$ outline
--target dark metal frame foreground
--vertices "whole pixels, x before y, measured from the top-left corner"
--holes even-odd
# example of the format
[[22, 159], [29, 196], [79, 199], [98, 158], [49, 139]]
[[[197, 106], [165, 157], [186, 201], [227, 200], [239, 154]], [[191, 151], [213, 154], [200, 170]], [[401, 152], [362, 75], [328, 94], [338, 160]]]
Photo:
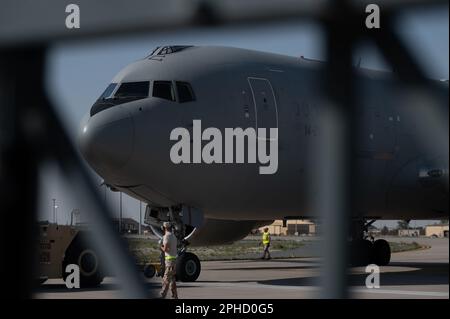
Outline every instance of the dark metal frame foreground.
[[436, 86], [425, 75], [396, 32], [394, 25], [402, 10], [382, 12], [382, 29], [368, 29], [364, 27], [365, 13], [354, 9], [344, 1], [338, 4], [334, 1], [333, 14], [322, 20], [326, 34], [327, 65], [323, 82], [327, 99], [324, 108], [327, 128], [324, 129], [319, 152], [329, 150], [325, 157], [320, 157], [320, 170], [315, 171], [319, 184], [317, 201], [313, 206], [323, 219], [324, 247], [324, 263], [322, 271], [322, 298], [348, 298], [348, 273], [349, 255], [348, 238], [352, 218], [358, 219], [358, 213], [354, 208], [355, 198], [356, 164], [355, 157], [358, 132], [357, 105], [363, 104], [355, 89], [355, 69], [352, 65], [352, 53], [359, 41], [365, 39], [375, 42], [385, 59], [391, 64], [402, 87], [411, 90], [421, 87], [425, 91]]
[[[0, 53], [0, 63], [2, 72], [0, 76], [1, 132], [1, 197], [3, 216], [0, 232], [1, 236], [2, 254], [8, 257], [8, 262], [1, 262], [1, 274], [10, 297], [31, 297], [33, 285], [37, 277], [34, 268], [29, 265], [35, 265], [37, 243], [35, 230], [36, 224], [36, 204], [38, 167], [48, 156], [56, 160], [75, 189], [82, 190], [83, 200], [89, 203], [92, 210], [90, 216], [93, 231], [89, 239], [112, 272], [118, 276], [120, 285], [127, 298], [142, 298], [148, 296], [135, 264], [127, 252], [125, 245], [113, 226], [110, 215], [87, 171], [55, 112], [54, 108], [44, 89], [45, 73], [46, 47], [23, 48]], [[12, 225], [18, 224], [25, 230], [19, 236]], [[22, 88], [28, 88], [24, 93]]]
[[[93, 240], [101, 248], [100, 253], [106, 259], [120, 279], [127, 297], [145, 297], [145, 291], [133, 264], [111, 224], [108, 213], [48, 99], [44, 89], [44, 70], [46, 49], [50, 43], [59, 39], [67, 40], [73, 38], [63, 31], [53, 36], [30, 40], [28, 36], [22, 41], [11, 41], [6, 37], [5, 43], [0, 43], [0, 103], [1, 107], [0, 138], [1, 162], [0, 169], [1, 201], [3, 209], [0, 246], [3, 256], [8, 256], [9, 262], [1, 262], [1, 275], [8, 280], [2, 286], [13, 297], [31, 297], [33, 278], [32, 268], [35, 240], [33, 225], [35, 220], [37, 175], [38, 166], [45, 157], [50, 155], [57, 160], [69, 178], [74, 180], [92, 205], [93, 225], [96, 231]], [[191, 10], [188, 16], [181, 15], [179, 19], [159, 19], [159, 25], [150, 18], [147, 26], [124, 26], [123, 32], [145, 31], [200, 25], [217, 25], [280, 20], [284, 18], [307, 17], [310, 13], [324, 25], [326, 36], [327, 63], [324, 84], [330, 112], [334, 115], [331, 119], [340, 139], [332, 141], [342, 151], [324, 159], [321, 165], [326, 168], [318, 180], [322, 181], [317, 206], [319, 211], [325, 219], [326, 241], [324, 277], [322, 298], [347, 298], [347, 238], [353, 203], [353, 193], [355, 169], [353, 154], [356, 123], [354, 119], [356, 95], [352, 65], [352, 54], [356, 41], [364, 37], [374, 40], [387, 60], [392, 65], [403, 84], [428, 88], [430, 84], [392, 27], [397, 14], [409, 5], [426, 7], [447, 2], [443, 1], [394, 1], [388, 2], [379, 0], [383, 10], [382, 29], [364, 29], [364, 3], [352, 6], [350, 1], [337, 1], [326, 7], [320, 5], [319, 10], [308, 10], [305, 6], [276, 15], [271, 15], [275, 5], [278, 10], [283, 2], [273, 2], [252, 10], [220, 10], [221, 6], [208, 1], [195, 1], [198, 10]], [[118, 29], [104, 29], [100, 32], [73, 36], [77, 39], [114, 34]], [[18, 238], [10, 225], [17, 224], [17, 219], [26, 232]], [[149, 9], [152, 3], [140, 1], [140, 6], [147, 5]], [[334, 184], [325, 182], [331, 178], [337, 179]], [[25, 95], [20, 90], [21, 86], [27, 88]], [[109, 4], [109, 9], [115, 5], [120, 6], [116, 2]], [[239, 6], [240, 2], [234, 1], [233, 5]], [[20, 218], [12, 213], [18, 211]], [[28, 34], [22, 30], [18, 34]], [[15, 238], [14, 245], [9, 244]], [[328, 199], [327, 205], [321, 206]], [[334, 172], [339, 175], [330, 176]]]

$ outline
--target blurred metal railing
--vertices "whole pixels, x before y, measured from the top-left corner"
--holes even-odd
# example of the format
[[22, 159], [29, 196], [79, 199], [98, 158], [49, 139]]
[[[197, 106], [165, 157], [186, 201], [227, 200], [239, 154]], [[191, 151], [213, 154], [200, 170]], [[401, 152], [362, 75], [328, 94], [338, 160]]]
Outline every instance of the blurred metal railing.
[[[36, 209], [36, 178], [39, 165], [44, 158], [50, 156], [58, 161], [68, 177], [76, 182], [81, 192], [92, 204], [93, 225], [95, 229], [92, 240], [100, 249], [101, 254], [120, 279], [127, 297], [145, 297], [145, 291], [130, 258], [113, 230], [108, 213], [59, 120], [56, 115], [44, 89], [45, 67], [45, 55], [47, 48], [57, 41], [83, 40], [93, 38], [188, 27], [257, 23], [304, 18], [317, 20], [323, 25], [326, 33], [327, 70], [324, 83], [327, 104], [324, 114], [328, 129], [323, 132], [323, 150], [328, 150], [320, 164], [323, 169], [318, 173], [320, 195], [315, 206], [323, 218], [326, 244], [322, 296], [326, 298], [341, 298], [347, 296], [347, 237], [353, 204], [355, 169], [353, 154], [357, 125], [354, 119], [356, 100], [351, 59], [355, 43], [363, 37], [373, 40], [393, 67], [402, 83], [427, 90], [431, 85], [392, 27], [398, 14], [408, 9], [449, 3], [443, 0], [367, 1], [338, 1], [254, 0], [248, 1], [150, 0], [80, 0], [76, 1], [81, 9], [81, 29], [67, 30], [64, 24], [66, 5], [74, 1], [60, 0], [23, 1], [3, 0], [0, 15], [0, 133], [0, 146], [1, 156], [0, 175], [2, 215], [0, 244], [2, 253], [12, 262], [1, 262], [1, 277], [10, 279], [3, 287], [13, 297], [30, 297], [33, 279], [32, 260], [35, 235], [33, 231]], [[382, 29], [364, 29], [365, 7], [370, 2], [378, 3], [382, 13]], [[8, 239], [14, 236], [11, 224], [19, 222], [25, 230], [24, 235], [17, 239], [14, 246], [9, 245]], [[444, 123], [432, 133], [438, 140], [448, 129]], [[11, 214], [20, 205], [25, 208], [19, 216]], [[26, 86], [27, 92], [23, 95], [22, 86]]]

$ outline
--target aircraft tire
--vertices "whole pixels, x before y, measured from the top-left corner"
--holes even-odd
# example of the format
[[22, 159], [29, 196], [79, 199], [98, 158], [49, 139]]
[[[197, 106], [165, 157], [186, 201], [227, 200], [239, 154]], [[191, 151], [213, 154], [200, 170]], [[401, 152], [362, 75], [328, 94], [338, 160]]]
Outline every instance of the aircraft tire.
[[64, 282], [69, 274], [65, 272], [66, 266], [70, 264], [75, 264], [79, 266], [80, 270], [80, 288], [94, 287], [98, 286], [103, 281], [104, 277], [101, 272], [100, 267], [100, 263], [99, 258], [96, 252], [88, 247], [85, 247], [80, 239], [81, 238], [75, 238], [73, 242], [69, 246], [65, 253], [65, 256], [62, 263], [62, 273]]
[[373, 245], [374, 257], [373, 262], [379, 266], [384, 266], [389, 264], [391, 257], [391, 251], [389, 243], [385, 240], [384, 239], [380, 239], [375, 241]]
[[177, 258], [176, 271], [176, 278], [182, 282], [192, 282], [196, 281], [200, 274], [201, 270], [201, 264], [199, 259], [194, 253], [186, 252]]
[[150, 264], [144, 267], [144, 271], [143, 272], [145, 277], [148, 278], [153, 278], [155, 276], [156, 272], [155, 266]]

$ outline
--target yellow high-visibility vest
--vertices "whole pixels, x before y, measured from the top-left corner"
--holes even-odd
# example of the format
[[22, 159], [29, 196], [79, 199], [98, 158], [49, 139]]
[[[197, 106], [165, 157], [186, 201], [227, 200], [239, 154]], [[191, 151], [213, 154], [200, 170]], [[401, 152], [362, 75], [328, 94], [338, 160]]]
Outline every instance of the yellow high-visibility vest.
[[166, 254], [165, 256], [165, 260], [174, 260], [178, 257], [174, 256], [169, 256]]
[[262, 239], [263, 244], [269, 244], [270, 242], [270, 236], [269, 232], [263, 232]]

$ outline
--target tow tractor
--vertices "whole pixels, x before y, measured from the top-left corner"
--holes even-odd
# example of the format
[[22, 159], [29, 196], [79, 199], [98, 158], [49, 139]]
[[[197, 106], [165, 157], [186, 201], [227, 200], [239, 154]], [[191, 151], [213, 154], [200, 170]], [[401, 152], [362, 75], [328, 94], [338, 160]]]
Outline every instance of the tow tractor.
[[[39, 258], [39, 282], [42, 283], [49, 279], [63, 278], [64, 281], [69, 274], [65, 272], [66, 266], [70, 264], [75, 264], [79, 266], [80, 272], [80, 287], [94, 287], [100, 285], [106, 275], [101, 266], [101, 261], [95, 250], [86, 238], [89, 231], [88, 227], [84, 226], [59, 225], [54, 223], [42, 222], [39, 225], [39, 240], [38, 244]], [[188, 282], [195, 281], [198, 277], [200, 273], [200, 262], [197, 256], [189, 252], [186, 252], [187, 241], [182, 240], [177, 259], [177, 280]], [[150, 279], [156, 275], [162, 277], [164, 273], [164, 255], [161, 253], [159, 261], [148, 263], [144, 268], [144, 275]]]
[[68, 275], [65, 271], [67, 265], [72, 264], [78, 264], [80, 271], [80, 287], [90, 287], [97, 286], [104, 280], [104, 274], [100, 266], [101, 264], [98, 255], [85, 239], [85, 235], [88, 230], [78, 227], [67, 225], [59, 225], [54, 223], [42, 222], [39, 225], [39, 257], [40, 275], [39, 280], [41, 284], [48, 279], [57, 278], [62, 278], [65, 280]]

